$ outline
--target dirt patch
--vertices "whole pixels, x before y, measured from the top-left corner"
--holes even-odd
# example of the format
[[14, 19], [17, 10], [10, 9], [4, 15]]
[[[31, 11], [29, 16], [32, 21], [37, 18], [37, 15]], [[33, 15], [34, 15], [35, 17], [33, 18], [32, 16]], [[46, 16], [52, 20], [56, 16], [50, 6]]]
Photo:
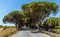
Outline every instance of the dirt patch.
[[0, 28], [0, 32], [1, 31], [5, 28]]
[[44, 31], [46, 32], [42, 32], [52, 37], [60, 37], [60, 34], [52, 33], [53, 32]]

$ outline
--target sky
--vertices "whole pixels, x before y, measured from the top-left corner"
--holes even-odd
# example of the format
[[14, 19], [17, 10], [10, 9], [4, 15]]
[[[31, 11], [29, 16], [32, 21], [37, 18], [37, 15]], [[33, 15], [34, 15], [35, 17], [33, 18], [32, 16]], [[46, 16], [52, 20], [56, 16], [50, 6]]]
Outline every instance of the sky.
[[[0, 0], [0, 25], [4, 25], [4, 26], [7, 25], [7, 26], [14, 26], [14, 24], [10, 24], [10, 23], [5, 24], [2, 22], [2, 20], [4, 16], [11, 12], [11, 11], [15, 11], [15, 10], [22, 10], [21, 7], [23, 4], [26, 4], [31, 2], [35, 2], [36, 1], [38, 2], [38, 1], [42, 1], [42, 0]], [[48, 0], [48, 1], [50, 1], [50, 2], [55, 2], [56, 4], [58, 4], [60, 10], [60, 0]], [[60, 11], [56, 15], [55, 17], [60, 17]], [[54, 16], [51, 14], [50, 17]], [[45, 0], [43, 0], [44, 2]], [[47, 0], [46, 0], [47, 1]]]

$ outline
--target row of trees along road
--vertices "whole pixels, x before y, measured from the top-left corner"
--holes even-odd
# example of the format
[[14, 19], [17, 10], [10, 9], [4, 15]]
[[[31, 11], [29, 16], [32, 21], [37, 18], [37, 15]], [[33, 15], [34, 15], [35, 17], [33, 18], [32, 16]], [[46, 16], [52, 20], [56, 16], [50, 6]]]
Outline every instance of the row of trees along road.
[[59, 30], [60, 26], [60, 18], [56, 18], [53, 17], [49, 18], [42, 23], [44, 24], [40, 25], [47, 30], [51, 28], [55, 28], [53, 29], [58, 28]]
[[[40, 25], [43, 20], [44, 20], [47, 16], [48, 18], [51, 13], [54, 14], [58, 13], [56, 12], [58, 9], [58, 5], [56, 3], [52, 2], [32, 2], [28, 4], [24, 4], [21, 6], [22, 10], [23, 11], [12, 11], [5, 16], [4, 15], [3, 22], [6, 23], [14, 23], [15, 25], [19, 25], [19, 29], [20, 28], [25, 25], [31, 27], [32, 27], [32, 26], [37, 24], [39, 29], [40, 27]], [[39, 25], [38, 23], [39, 21]]]

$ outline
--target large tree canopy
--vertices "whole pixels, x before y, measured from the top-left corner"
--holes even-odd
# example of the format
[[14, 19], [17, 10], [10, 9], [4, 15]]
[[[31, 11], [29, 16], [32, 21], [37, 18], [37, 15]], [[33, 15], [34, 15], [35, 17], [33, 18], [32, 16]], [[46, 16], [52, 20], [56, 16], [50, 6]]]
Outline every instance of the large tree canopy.
[[9, 15], [4, 16], [3, 21], [4, 22], [15, 23], [13, 24], [25, 25], [23, 24], [28, 25], [35, 24], [39, 22], [41, 23], [42, 21], [52, 13], [56, 14], [58, 12], [56, 12], [58, 8], [58, 5], [56, 3], [52, 2], [30, 2], [32, 3], [22, 5], [21, 9], [22, 7], [22, 12], [18, 11], [13, 11], [8, 14]]
[[30, 18], [30, 24], [33, 23], [38, 23], [38, 21], [41, 22], [52, 13], [54, 14], [58, 13], [56, 12], [58, 8], [58, 5], [56, 3], [52, 2], [31, 2], [33, 3], [25, 4], [23, 5], [22, 8], [24, 12], [24, 13], [26, 16], [26, 17]]
[[24, 16], [23, 12], [19, 11], [13, 11], [8, 14], [9, 15], [4, 16], [3, 21], [5, 23], [14, 23], [16, 25], [18, 24], [21, 25], [19, 24], [23, 25], [24, 23], [23, 24], [24, 20]]

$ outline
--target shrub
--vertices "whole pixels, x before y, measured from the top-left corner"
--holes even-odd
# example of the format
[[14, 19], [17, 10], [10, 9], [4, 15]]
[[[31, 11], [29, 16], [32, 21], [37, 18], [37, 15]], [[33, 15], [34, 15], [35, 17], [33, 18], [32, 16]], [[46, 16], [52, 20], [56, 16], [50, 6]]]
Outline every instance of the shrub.
[[2, 25], [0, 25], [0, 28], [2, 28]]
[[58, 34], [60, 34], [60, 29], [57, 29], [56, 32]]
[[9, 37], [9, 34], [5, 34], [4, 37]]
[[5, 26], [4, 27], [3, 26], [4, 30], [9, 27]]
[[55, 27], [58, 29], [60, 29], [60, 26]]

